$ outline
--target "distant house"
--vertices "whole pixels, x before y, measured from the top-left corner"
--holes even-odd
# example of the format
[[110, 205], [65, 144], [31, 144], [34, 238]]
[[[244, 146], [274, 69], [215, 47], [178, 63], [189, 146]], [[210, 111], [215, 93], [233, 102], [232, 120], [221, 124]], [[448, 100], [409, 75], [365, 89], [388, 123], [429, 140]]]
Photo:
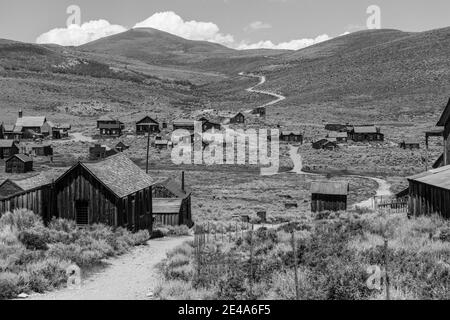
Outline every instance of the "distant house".
[[325, 130], [329, 131], [342, 132], [346, 132], [348, 127], [348, 125], [340, 124], [326, 124], [325, 126]]
[[15, 127], [17, 131], [20, 128], [23, 133], [28, 132], [32, 134], [41, 134], [42, 132], [42, 127], [46, 124], [47, 120], [45, 116], [23, 116], [23, 115], [22, 111], [19, 111], [19, 116], [16, 122]]
[[50, 121], [48, 121], [44, 123], [41, 128], [41, 133], [45, 136], [53, 136], [53, 131], [56, 127], [54, 123]]
[[243, 113], [240, 112], [230, 118], [229, 123], [232, 124], [241, 124], [245, 123], [245, 117]]
[[160, 127], [159, 123], [155, 120], [148, 116], [146, 116], [140, 120], [136, 123], [136, 134], [139, 135], [144, 135], [148, 133], [152, 134], [153, 133], [159, 133], [160, 131]]
[[40, 157], [53, 156], [53, 148], [51, 145], [47, 144], [34, 144], [32, 145], [31, 146], [31, 153], [32, 155]]
[[411, 149], [409, 150], [416, 149], [420, 149], [420, 142], [416, 141], [412, 141], [408, 140], [410, 141], [404, 141], [400, 143], [399, 142], [399, 147], [403, 149]]
[[76, 221], [77, 225], [88, 225], [96, 223], [101, 223], [116, 227], [120, 226], [135, 231], [143, 229], [152, 230], [152, 188], [154, 184], [154, 180], [129, 159], [122, 154], [118, 154], [98, 163], [87, 163], [79, 162], [61, 176], [54, 182], [55, 216]]
[[443, 166], [450, 165], [450, 111], [450, 98], [437, 124], [438, 127], [443, 127], [444, 130], [442, 132], [444, 148], [443, 159]]
[[195, 131], [195, 120], [180, 119], [176, 119], [178, 120], [173, 121], [173, 130], [186, 130], [192, 133]]
[[313, 182], [311, 185], [311, 211], [315, 213], [317, 212], [330, 211], [340, 211], [347, 210], [347, 198], [349, 191], [349, 184], [346, 182]]
[[8, 173], [25, 173], [29, 172], [33, 170], [33, 160], [29, 157], [27, 155], [21, 154], [15, 154], [6, 160], [5, 165], [5, 172]]
[[162, 150], [167, 149], [171, 146], [171, 142], [170, 142], [167, 140], [155, 140], [154, 143], [154, 147], [157, 149]]
[[202, 131], [204, 132], [212, 130], [221, 130], [222, 127], [220, 123], [216, 123], [208, 120], [206, 121], [204, 121], [202, 125]]
[[174, 226], [179, 225], [187, 225], [191, 227], [193, 223], [192, 221], [191, 204], [191, 191], [186, 188], [185, 183], [184, 171], [182, 174], [181, 184], [178, 184], [174, 179], [168, 179], [162, 182], [155, 184], [153, 188], [153, 214], [155, 218], [155, 222], [164, 225], [170, 225]]
[[260, 117], [265, 117], [266, 115], [266, 108], [264, 107], [259, 107], [254, 109], [253, 108], [252, 114], [258, 115]]
[[11, 156], [19, 153], [20, 152], [19, 148], [14, 140], [0, 140], [0, 159], [5, 159], [11, 157]]
[[312, 147], [315, 149], [320, 150], [320, 149], [327, 150], [334, 150], [338, 147], [336, 141], [331, 139], [326, 139], [324, 138], [312, 143]]
[[280, 134], [280, 141], [289, 142], [294, 142], [303, 143], [303, 135], [298, 131], [281, 131]]
[[92, 160], [99, 160], [107, 158], [118, 153], [118, 151], [114, 149], [112, 149], [105, 145], [95, 144], [94, 146], [89, 148], [89, 159]]
[[120, 142], [116, 144], [115, 149], [120, 152], [122, 152], [129, 149], [131, 147], [127, 145], [124, 142], [120, 141]]
[[71, 125], [69, 124], [56, 124], [52, 129], [52, 138], [55, 139], [60, 139], [65, 138], [69, 136], [69, 132], [71, 129]]
[[334, 139], [335, 139], [337, 143], [343, 143], [347, 142], [348, 136], [347, 132], [330, 132], [327, 136], [327, 138]]
[[121, 121], [113, 119], [108, 116], [103, 116], [97, 120], [97, 127], [101, 136], [108, 136], [117, 137], [122, 135], [122, 131], [123, 131], [125, 127], [123, 123]]
[[15, 125], [4, 125], [3, 128], [3, 139], [19, 141], [21, 140], [23, 135], [22, 128], [18, 128], [16, 129]]
[[360, 126], [356, 127], [356, 125], [348, 134], [348, 138], [356, 142], [363, 142], [380, 141], [384, 141], [384, 136], [385, 135], [380, 132], [380, 128], [373, 126]]

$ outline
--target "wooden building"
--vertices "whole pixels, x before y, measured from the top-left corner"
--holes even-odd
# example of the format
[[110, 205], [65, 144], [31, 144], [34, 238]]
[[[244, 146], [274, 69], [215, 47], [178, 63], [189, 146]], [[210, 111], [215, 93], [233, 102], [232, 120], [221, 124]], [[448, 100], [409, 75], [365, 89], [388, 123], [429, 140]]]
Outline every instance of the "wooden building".
[[264, 107], [259, 107], [254, 109], [253, 108], [252, 114], [257, 115], [260, 117], [265, 117], [266, 115], [266, 108]]
[[179, 225], [186, 225], [189, 227], [193, 226], [191, 208], [191, 191], [185, 187], [185, 177], [183, 171], [180, 185], [174, 179], [168, 179], [155, 184], [153, 188], [153, 213], [156, 223], [164, 225], [170, 225], [174, 226]]
[[25, 173], [29, 172], [33, 170], [33, 160], [29, 157], [27, 155], [21, 154], [15, 154], [6, 160], [5, 165], [5, 172], [8, 173]]
[[317, 212], [330, 211], [343, 211], [347, 210], [347, 198], [349, 191], [349, 182], [331, 182], [312, 182], [311, 187], [311, 211], [315, 213]]
[[218, 123], [207, 120], [202, 123], [202, 130], [203, 132], [212, 131], [216, 131], [221, 130], [222, 127], [220, 123]]
[[346, 143], [348, 139], [348, 135], [347, 132], [330, 132], [327, 136], [327, 138], [334, 139], [335, 139], [337, 143]]
[[443, 131], [442, 133], [444, 145], [444, 151], [443, 162], [444, 166], [450, 165], [450, 98], [436, 126], [443, 127]]
[[129, 159], [122, 154], [109, 157], [103, 161], [95, 163], [85, 163], [79, 162], [54, 182], [55, 213], [57, 217], [74, 220], [80, 225], [84, 225], [96, 223], [101, 223], [113, 226], [122, 226], [134, 231], [145, 229], [151, 230], [153, 221], [152, 216], [152, 188], [154, 180]]
[[18, 141], [20, 141], [21, 140], [23, 135], [22, 128], [16, 128], [15, 125], [4, 125], [3, 128], [3, 139]]
[[415, 149], [420, 149], [420, 142], [416, 141], [408, 140], [404, 141], [403, 140], [400, 144], [399, 142], [399, 147], [402, 149], [408, 149], [412, 150]]
[[303, 142], [303, 136], [300, 132], [296, 131], [281, 131], [280, 134], [280, 141], [289, 142], [297, 142], [302, 144]]
[[161, 132], [160, 131], [160, 126], [158, 122], [149, 116], [146, 116], [140, 120], [136, 123], [136, 134], [139, 135], [144, 135], [148, 133], [152, 134]]
[[384, 136], [385, 135], [380, 132], [380, 128], [373, 126], [356, 126], [351, 130], [349, 131], [348, 135], [348, 139], [352, 140], [356, 142], [365, 142], [380, 141], [384, 141]]
[[243, 113], [240, 112], [230, 118], [229, 121], [230, 124], [244, 124], [245, 122], [245, 117]]
[[346, 132], [347, 130], [348, 125], [340, 124], [326, 124], [325, 126], [325, 130], [330, 131], [342, 132]]
[[125, 143], [121, 141], [117, 143], [114, 149], [120, 152], [122, 152], [129, 149], [130, 147], [130, 146], [125, 144]]
[[107, 136], [116, 137], [121, 136], [124, 129], [125, 128], [124, 123], [118, 120], [110, 118], [109, 116], [103, 116], [97, 120], [97, 127], [101, 136]]
[[156, 149], [163, 150], [169, 149], [172, 143], [167, 140], [155, 140], [154, 142], [154, 146]]
[[11, 156], [19, 153], [19, 148], [14, 140], [0, 140], [0, 159], [5, 159], [11, 157]]
[[47, 144], [34, 144], [30, 146], [31, 148], [31, 154], [34, 156], [40, 157], [53, 156], [53, 148], [51, 145]]
[[174, 121], [173, 122], [173, 130], [186, 130], [190, 132], [191, 133], [193, 133], [195, 129], [195, 121], [193, 120], [182, 119], [178, 119]]
[[413, 216], [430, 215], [437, 214], [447, 219], [450, 219], [450, 165], [441, 167], [408, 178], [409, 186], [409, 198], [408, 215]]
[[31, 133], [40, 134], [42, 133], [42, 129], [47, 121], [46, 117], [44, 116], [23, 116], [23, 115], [22, 111], [19, 111], [19, 116], [16, 122], [15, 127], [16, 129], [20, 128], [23, 133], [27, 132]]
[[94, 146], [89, 148], [89, 159], [94, 161], [97, 160], [101, 160], [114, 155], [118, 153], [117, 149], [112, 149], [105, 145], [95, 144]]
[[330, 150], [330, 151], [334, 150], [338, 147], [336, 141], [334, 141], [330, 138], [331, 139], [326, 139], [324, 138], [312, 143], [312, 147], [317, 150], [321, 150], [319, 149], [326, 150]]

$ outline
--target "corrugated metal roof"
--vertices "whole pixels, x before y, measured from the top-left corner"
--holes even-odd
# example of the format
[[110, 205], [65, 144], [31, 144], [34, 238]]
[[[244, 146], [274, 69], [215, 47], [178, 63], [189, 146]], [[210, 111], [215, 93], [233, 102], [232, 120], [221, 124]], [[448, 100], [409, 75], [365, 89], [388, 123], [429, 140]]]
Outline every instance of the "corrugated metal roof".
[[182, 203], [182, 199], [175, 198], [155, 198], [157, 199], [152, 199], [152, 204], [153, 214], [178, 214], [180, 211]]
[[94, 163], [83, 163], [82, 165], [88, 169], [92, 174], [120, 198], [124, 197], [154, 185], [154, 180], [132, 161], [121, 153], [110, 157], [100, 162]]
[[442, 167], [431, 170], [409, 177], [408, 176], [408, 180], [415, 181], [429, 185], [437, 187], [446, 189], [450, 189], [450, 165], [446, 166]]
[[349, 183], [347, 182], [335, 181], [325, 181], [323, 182], [312, 182], [311, 185], [311, 193], [314, 194], [339, 195], [348, 195], [349, 189]]
[[46, 121], [46, 117], [44, 116], [41, 116], [37, 117], [26, 117], [18, 118], [16, 122], [16, 127], [42, 127], [42, 126]]

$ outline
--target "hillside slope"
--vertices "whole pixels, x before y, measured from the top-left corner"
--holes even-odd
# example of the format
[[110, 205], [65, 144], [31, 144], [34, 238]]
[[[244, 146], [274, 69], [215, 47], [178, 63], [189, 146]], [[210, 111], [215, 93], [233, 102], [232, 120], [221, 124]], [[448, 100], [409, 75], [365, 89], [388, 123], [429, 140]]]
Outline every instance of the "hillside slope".
[[298, 116], [304, 118], [314, 116], [324, 121], [336, 119], [379, 121], [397, 120], [410, 121], [413, 117], [432, 118], [441, 112], [443, 101], [447, 101], [450, 93], [450, 27], [419, 33], [405, 33], [387, 30], [365, 31], [345, 36], [283, 56], [283, 60], [276, 64], [268, 65], [258, 70], [267, 76], [268, 81], [263, 88], [281, 92], [289, 98], [283, 104], [298, 112]]

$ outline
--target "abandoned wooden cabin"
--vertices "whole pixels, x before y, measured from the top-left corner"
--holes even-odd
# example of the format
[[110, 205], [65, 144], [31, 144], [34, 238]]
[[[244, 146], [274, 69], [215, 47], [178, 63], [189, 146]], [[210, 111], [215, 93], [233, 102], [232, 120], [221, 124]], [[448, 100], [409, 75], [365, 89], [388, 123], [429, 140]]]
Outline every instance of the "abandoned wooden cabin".
[[244, 124], [245, 122], [245, 117], [243, 113], [240, 112], [235, 115], [231, 117], [230, 116], [229, 123], [232, 124]]
[[334, 141], [331, 139], [321, 139], [317, 141], [312, 143], [312, 147], [317, 150], [323, 149], [321, 150], [327, 150], [331, 151], [336, 149], [338, 147], [336, 141]]
[[153, 214], [156, 223], [164, 225], [170, 225], [174, 226], [179, 225], [186, 225], [190, 227], [193, 225], [191, 209], [191, 192], [185, 185], [185, 177], [183, 171], [180, 185], [174, 179], [167, 179], [154, 185], [153, 190]]
[[347, 132], [337, 132], [333, 131], [335, 132], [330, 132], [327, 136], [327, 138], [331, 139], [335, 139], [337, 143], [346, 143], [348, 139], [348, 135]]
[[20, 151], [18, 146], [15, 140], [0, 140], [0, 159], [6, 159], [12, 156], [13, 155], [18, 154]]
[[260, 107], [253, 109], [251, 113], [255, 115], [258, 115], [260, 117], [265, 117], [266, 115], [266, 108], [264, 107]]
[[170, 142], [167, 140], [155, 140], [154, 143], [154, 147], [157, 149], [162, 150], [169, 149], [171, 146], [171, 142]]
[[325, 130], [330, 131], [342, 132], [346, 132], [347, 130], [347, 126], [349, 125], [339, 124], [326, 124], [325, 126]]
[[399, 143], [399, 147], [406, 150], [407, 149], [411, 150], [416, 149], [420, 149], [420, 142], [416, 141], [408, 140], [406, 140]]
[[195, 129], [195, 120], [182, 119], [178, 119], [174, 121], [173, 122], [173, 130], [186, 130], [190, 132], [191, 133], [193, 133]]
[[17, 131], [14, 125], [9, 125], [7, 124], [3, 126], [3, 139], [18, 141], [20, 141], [22, 137], [22, 130], [20, 127]]
[[281, 131], [280, 134], [280, 141], [289, 142], [297, 142], [302, 144], [303, 142], [303, 135], [298, 131]]
[[442, 133], [444, 146], [443, 159], [443, 166], [450, 165], [450, 98], [437, 124], [438, 127], [443, 127], [443, 131]]
[[59, 139], [66, 138], [69, 136], [69, 132], [71, 129], [71, 125], [69, 124], [58, 124], [53, 127], [52, 130], [52, 138], [55, 139]]
[[384, 134], [382, 134], [380, 128], [373, 126], [356, 126], [351, 130], [349, 131], [348, 135], [348, 139], [352, 140], [356, 142], [363, 142], [380, 141], [384, 141]]
[[221, 130], [222, 126], [220, 123], [213, 122], [208, 120], [207, 120], [202, 123], [202, 130], [203, 132], [210, 131], [217, 131]]
[[408, 178], [409, 186], [409, 202], [408, 215], [413, 216], [430, 215], [437, 214], [447, 219], [450, 219], [450, 165], [431, 170]]
[[38, 157], [42, 157], [53, 156], [53, 147], [49, 144], [33, 144], [29, 146], [31, 149], [31, 155]]
[[117, 143], [114, 149], [120, 152], [124, 152], [124, 151], [129, 149], [130, 147], [130, 146], [125, 144], [125, 143], [121, 141]]
[[95, 144], [94, 146], [89, 148], [89, 159], [92, 160], [100, 160], [114, 155], [118, 153], [118, 151], [109, 147], [105, 145]]
[[161, 132], [160, 131], [160, 124], [155, 120], [149, 116], [146, 116], [140, 120], [136, 123], [136, 134], [139, 135], [144, 135], [148, 133], [152, 134]]
[[101, 116], [97, 121], [97, 127], [101, 136], [107, 136], [116, 137], [121, 136], [125, 126], [121, 121], [114, 119], [108, 116]]
[[23, 112], [19, 110], [19, 114], [15, 125], [15, 128], [20, 128], [23, 133], [24, 133], [28, 131], [37, 134], [41, 134], [42, 132], [42, 127], [46, 124], [47, 120], [45, 116], [23, 116]]
[[311, 211], [315, 213], [319, 212], [328, 211], [340, 211], [347, 210], [347, 199], [349, 191], [349, 182], [330, 182], [312, 182], [311, 187]]
[[8, 173], [26, 173], [32, 171], [33, 171], [33, 159], [26, 155], [22, 154], [16, 154], [8, 158], [5, 162], [5, 172]]
[[152, 216], [152, 188], [154, 180], [123, 154], [119, 154], [97, 163], [85, 163], [79, 162], [54, 182], [55, 213], [57, 217], [74, 220], [80, 225], [84, 225], [96, 223], [102, 223], [113, 226], [122, 226], [134, 231], [145, 229], [151, 230], [153, 221]]

